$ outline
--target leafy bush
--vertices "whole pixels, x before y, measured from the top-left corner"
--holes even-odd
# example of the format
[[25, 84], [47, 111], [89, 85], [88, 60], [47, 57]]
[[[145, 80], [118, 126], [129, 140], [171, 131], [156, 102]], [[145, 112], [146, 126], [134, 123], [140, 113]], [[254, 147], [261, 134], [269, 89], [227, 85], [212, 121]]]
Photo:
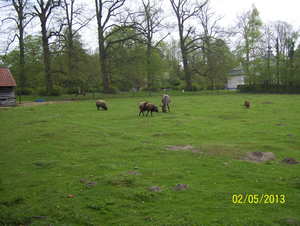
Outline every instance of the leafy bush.
[[187, 87], [187, 85], [184, 85], [180, 86], [181, 91], [182, 90], [189, 91], [195, 91], [199, 90], [199, 88], [196, 84], [192, 84], [192, 87], [190, 88]]
[[169, 84], [170, 82], [171, 86], [178, 86], [182, 83], [181, 82], [180, 80], [176, 78], [172, 78], [171, 80], [170, 78]]
[[69, 94], [77, 94], [80, 89], [79, 87], [73, 87], [71, 88], [67, 88], [66, 93]]
[[238, 85], [238, 90], [241, 92], [245, 92], [264, 93], [281, 93], [279, 94], [288, 93], [300, 93], [300, 86], [297, 84], [292, 87], [290, 87], [286, 84], [278, 84], [280, 85], [275, 84], [271, 85], [267, 84], [255, 84], [255, 86], [248, 84], [244, 84], [246, 85]]
[[[63, 88], [59, 86], [54, 85], [52, 89], [50, 90], [49, 95], [54, 96], [58, 96], [62, 94], [63, 92]], [[48, 92], [47, 91], [47, 87], [40, 87], [37, 89], [38, 93], [39, 94], [43, 96], [47, 96]]]
[[150, 87], [152, 88], [147, 87], [143, 87], [144, 88], [141, 90], [145, 91], [151, 91], [155, 92], [159, 91], [159, 88], [157, 87]]
[[112, 86], [110, 86], [108, 91], [107, 89], [105, 92], [107, 94], [114, 94], [118, 93], [118, 89], [116, 87]]
[[170, 89], [174, 90], [175, 87], [173, 86], [162, 86], [161, 89]]
[[253, 92], [254, 91], [253, 86], [249, 84], [244, 84], [246, 85], [238, 85], [237, 89], [241, 92]]
[[21, 88], [16, 88], [15, 91], [16, 94], [19, 95], [32, 95], [34, 92], [34, 90], [30, 88], [23, 88], [19, 87]]

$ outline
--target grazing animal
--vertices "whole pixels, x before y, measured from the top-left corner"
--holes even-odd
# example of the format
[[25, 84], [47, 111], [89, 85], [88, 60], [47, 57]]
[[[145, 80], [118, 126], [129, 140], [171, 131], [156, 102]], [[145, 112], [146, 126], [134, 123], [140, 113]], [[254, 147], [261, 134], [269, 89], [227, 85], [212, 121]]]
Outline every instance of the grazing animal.
[[158, 113], [158, 107], [155, 105], [151, 103], [146, 102], [143, 102], [139, 103], [139, 105], [140, 111], [139, 116], [141, 112], [142, 113], [144, 117], [144, 113], [142, 112], [146, 111], [147, 111], [146, 117], [150, 111], [151, 112], [151, 116], [153, 116], [152, 113], [153, 111]]
[[102, 110], [104, 109], [105, 110], [109, 109], [108, 108], [106, 102], [102, 100], [98, 100], [96, 103], [97, 109], [99, 110], [101, 106]]
[[170, 114], [169, 102], [170, 103], [171, 101], [170, 96], [168, 94], [164, 94], [162, 98], [162, 104], [164, 104], [160, 107], [162, 107], [162, 111], [163, 113], [167, 113], [167, 108], [166, 108], [167, 106]]
[[140, 102], [139, 105], [140, 112], [139, 115], [139, 117], [142, 112], [143, 115], [144, 117], [144, 113], [143, 112], [147, 110], [146, 108], [146, 104], [149, 102]]
[[248, 107], [248, 110], [250, 106], [250, 102], [246, 101], [245, 100], [245, 104], [244, 104], [247, 109]]

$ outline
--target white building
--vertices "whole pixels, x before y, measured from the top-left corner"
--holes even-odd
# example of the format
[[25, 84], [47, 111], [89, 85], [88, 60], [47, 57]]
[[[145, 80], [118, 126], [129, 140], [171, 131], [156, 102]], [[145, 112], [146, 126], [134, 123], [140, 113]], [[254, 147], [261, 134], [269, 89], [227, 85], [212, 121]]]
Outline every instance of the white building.
[[236, 90], [238, 86], [238, 85], [242, 85], [245, 84], [246, 74], [246, 72], [241, 65], [231, 70], [230, 75], [231, 76], [229, 80], [228, 78], [227, 84], [225, 88], [229, 90]]

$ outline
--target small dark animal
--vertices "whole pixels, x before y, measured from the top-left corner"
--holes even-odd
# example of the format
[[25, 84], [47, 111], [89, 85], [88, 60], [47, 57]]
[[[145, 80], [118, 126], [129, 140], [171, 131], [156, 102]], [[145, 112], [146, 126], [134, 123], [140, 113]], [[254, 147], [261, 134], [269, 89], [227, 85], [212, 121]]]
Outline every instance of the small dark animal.
[[143, 102], [139, 103], [139, 105], [140, 111], [139, 116], [141, 112], [142, 113], [144, 117], [144, 113], [142, 112], [146, 111], [147, 111], [146, 117], [148, 114], [150, 110], [151, 112], [151, 116], [153, 116], [152, 113], [153, 111], [158, 113], [158, 107], [155, 105], [151, 103], [146, 102]]
[[166, 108], [167, 106], [170, 114], [169, 102], [170, 103], [171, 101], [170, 96], [168, 94], [164, 94], [162, 98], [162, 104], [164, 105], [161, 105], [162, 109], [163, 114], [164, 113], [167, 113], [167, 108]]
[[102, 100], [98, 100], [96, 103], [97, 109], [99, 110], [101, 106], [102, 110], [104, 109], [105, 110], [109, 109], [108, 108], [106, 102]]
[[149, 102], [140, 102], [139, 105], [140, 112], [139, 115], [139, 117], [142, 112], [143, 115], [144, 117], [144, 113], [143, 112], [147, 110], [146, 108], [146, 104]]
[[247, 109], [248, 107], [248, 110], [250, 106], [250, 102], [246, 101], [245, 100], [245, 104], [244, 104]]

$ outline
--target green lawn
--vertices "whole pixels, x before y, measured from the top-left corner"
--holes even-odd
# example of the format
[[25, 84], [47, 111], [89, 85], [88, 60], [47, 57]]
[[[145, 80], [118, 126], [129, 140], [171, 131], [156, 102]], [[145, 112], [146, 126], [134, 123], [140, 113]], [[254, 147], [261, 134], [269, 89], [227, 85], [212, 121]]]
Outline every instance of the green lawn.
[[[99, 98], [107, 101], [108, 111], [97, 110], [94, 100], [63, 102], [50, 102], [0, 109], [1, 129], [0, 144], [0, 225], [296, 225], [300, 224], [300, 164], [289, 164], [280, 162], [288, 156], [300, 161], [300, 120], [299, 95], [245, 95], [241, 94], [207, 95], [187, 95], [180, 93], [171, 96], [170, 114], [155, 113], [151, 116], [139, 116], [138, 102], [146, 101], [161, 105], [161, 96], [126, 98]], [[243, 160], [248, 152], [259, 152], [265, 153], [272, 152], [276, 159], [259, 163]], [[190, 189], [179, 191], [171, 189], [179, 184], [187, 184]], [[147, 188], [157, 185], [162, 191], [150, 192]], [[245, 109], [243, 104], [246, 99], [251, 103], [250, 109]], [[177, 146], [182, 146], [181, 150], [175, 150]]]

